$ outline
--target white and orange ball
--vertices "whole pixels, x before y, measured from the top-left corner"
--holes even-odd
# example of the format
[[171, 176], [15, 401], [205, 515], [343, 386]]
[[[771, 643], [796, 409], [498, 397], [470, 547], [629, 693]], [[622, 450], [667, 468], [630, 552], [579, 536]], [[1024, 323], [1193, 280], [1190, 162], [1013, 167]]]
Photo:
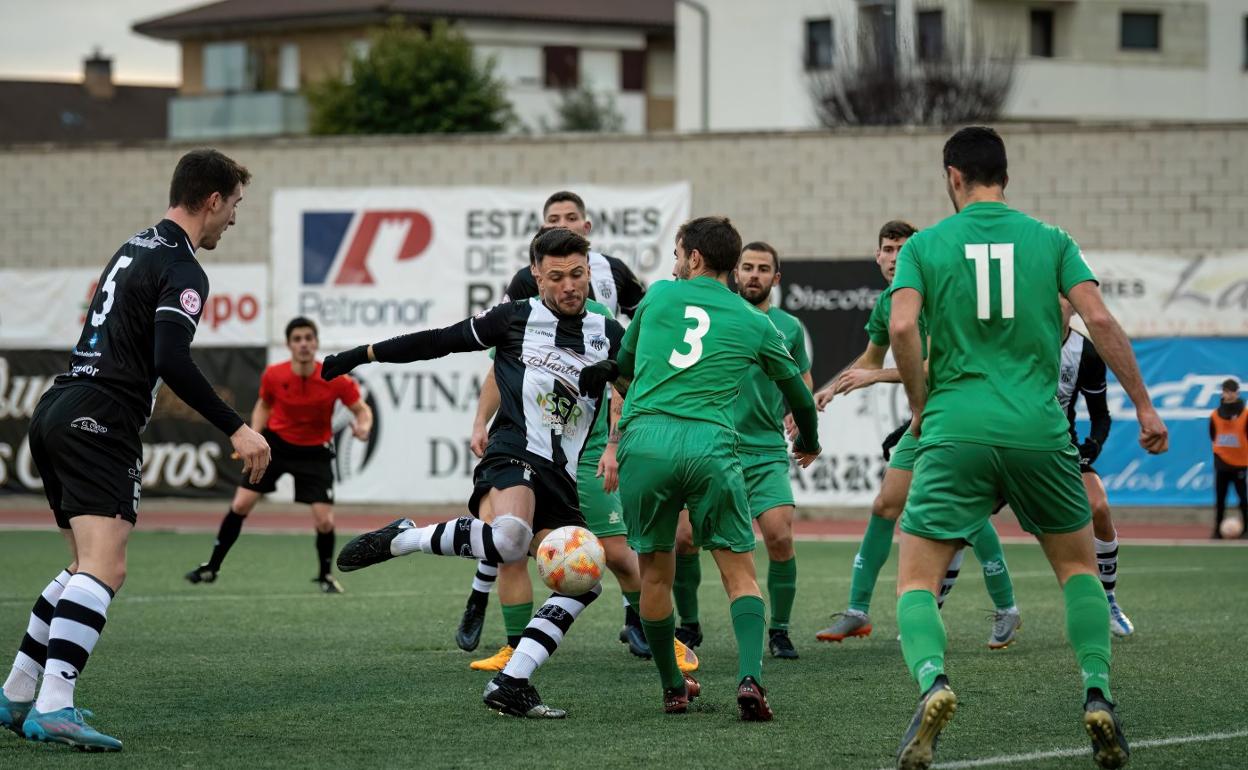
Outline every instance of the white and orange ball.
[[579, 595], [591, 590], [600, 582], [605, 570], [605, 552], [598, 538], [587, 529], [577, 526], [566, 526], [551, 531], [539, 545], [536, 554], [538, 574], [548, 587], [559, 593], [571, 596]]
[[1244, 522], [1240, 517], [1232, 515], [1224, 518], [1219, 527], [1220, 533], [1224, 539], [1234, 539], [1240, 537], [1244, 530]]

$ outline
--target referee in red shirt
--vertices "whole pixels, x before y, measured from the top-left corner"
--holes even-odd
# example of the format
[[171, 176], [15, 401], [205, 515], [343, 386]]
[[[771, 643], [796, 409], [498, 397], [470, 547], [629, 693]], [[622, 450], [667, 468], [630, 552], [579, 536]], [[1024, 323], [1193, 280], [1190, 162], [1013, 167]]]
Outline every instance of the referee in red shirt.
[[214, 583], [226, 555], [239, 536], [244, 520], [262, 496], [274, 491], [278, 478], [287, 473], [294, 478], [295, 502], [310, 504], [314, 516], [319, 570], [316, 581], [325, 593], [342, 593], [342, 588], [330, 571], [335, 542], [332, 504], [334, 479], [331, 420], [336, 400], [341, 402], [353, 412], [352, 432], [360, 441], [369, 438], [374, 414], [361, 397], [357, 384], [349, 376], [327, 381], [320, 376], [321, 362], [315, 360], [319, 345], [316, 325], [308, 318], [298, 317], [288, 323], [285, 332], [291, 360], [269, 366], [262, 374], [258, 399], [252, 412], [251, 427], [262, 434], [272, 447], [272, 462], [258, 483], [245, 482], [236, 490], [230, 510], [222, 521], [210, 560], [185, 575], [191, 583]]

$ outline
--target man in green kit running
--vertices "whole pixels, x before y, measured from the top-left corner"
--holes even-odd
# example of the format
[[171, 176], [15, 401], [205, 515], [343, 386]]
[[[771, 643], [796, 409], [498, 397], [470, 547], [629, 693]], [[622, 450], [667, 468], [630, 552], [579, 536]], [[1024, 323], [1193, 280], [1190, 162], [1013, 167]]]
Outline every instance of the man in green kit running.
[[[930, 768], [937, 738], [958, 705], [944, 670], [946, 633], [934, 598], [954, 550], [980, 533], [1001, 497], [1007, 501], [1023, 528], [1038, 537], [1065, 595], [1066, 632], [1081, 669], [1085, 699], [1083, 723], [1092, 741], [1093, 759], [1104, 769], [1125, 765], [1129, 754], [1109, 688], [1110, 639], [1108, 602], [1099, 581], [1091, 528], [1091, 515], [1068, 425], [1056, 398], [1063, 321], [1058, 295], [1068, 298], [1087, 325], [1092, 339], [1135, 406], [1141, 447], [1153, 454], [1168, 449], [1167, 429], [1151, 403], [1126, 335], [1104, 305], [1097, 282], [1074, 240], [1063, 231], [1009, 208], [1003, 200], [1008, 177], [1005, 144], [992, 128], [970, 126], [955, 133], [945, 144], [943, 161], [948, 192], [958, 213], [910, 238], [900, 253], [892, 290], [890, 338], [914, 416], [910, 432], [920, 439], [912, 486], [901, 521], [898, 617], [904, 658], [923, 695], [899, 749], [898, 767], [907, 770]], [[925, 375], [918, 318], [925, 313], [934, 343]]]
[[773, 322], [726, 286], [742, 250], [740, 235], [725, 217], [703, 217], [686, 222], [677, 233], [675, 282], [658, 282], [648, 292], [627, 331], [617, 363], [609, 360], [585, 368], [579, 386], [591, 390], [612, 379], [627, 389], [619, 444], [620, 486], [630, 545], [638, 552], [642, 578], [640, 617], [663, 683], [665, 712], [683, 713], [700, 688], [694, 678], [680, 673], [673, 650], [675, 625], [671, 594], [675, 567], [674, 548], [680, 509], [687, 504], [696, 544], [712, 551], [731, 603], [732, 624], [738, 647], [738, 704], [743, 721], [766, 721], [773, 716], [760, 680], [766, 610], [755, 575], [752, 553], [755, 541], [735, 429], [735, 400], [751, 368], [758, 365], [779, 388], [800, 430], [793, 451], [800, 465], [807, 466], [818, 456], [817, 412], [810, 392]]

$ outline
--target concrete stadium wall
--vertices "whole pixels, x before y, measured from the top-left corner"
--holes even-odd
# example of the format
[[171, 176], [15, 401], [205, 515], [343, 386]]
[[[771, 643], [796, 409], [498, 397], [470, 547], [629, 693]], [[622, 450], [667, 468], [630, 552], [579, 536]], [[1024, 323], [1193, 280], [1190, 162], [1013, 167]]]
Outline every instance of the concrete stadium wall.
[[[768, 239], [787, 257], [820, 256], [849, 257], [870, 255], [879, 226], [889, 218], [907, 218], [924, 227], [951, 213], [941, 174], [940, 153], [946, 130], [919, 130], [616, 137], [309, 138], [221, 143], [218, 147], [250, 168], [254, 175], [234, 227], [208, 261], [265, 261], [269, 248], [272, 190], [285, 187], [485, 185], [534, 185], [556, 189], [582, 183], [692, 182], [694, 214], [720, 213], [732, 217], [746, 239]], [[1248, 247], [1248, 124], [1166, 126], [1007, 126], [1002, 129], [1012, 161], [1008, 198], [1014, 206], [1068, 229], [1086, 249], [1186, 254]], [[161, 217], [175, 160], [190, 146], [157, 143], [144, 146], [0, 147], [0, 177], [6, 184], [0, 203], [0, 266], [39, 268], [101, 266], [124, 239]]]

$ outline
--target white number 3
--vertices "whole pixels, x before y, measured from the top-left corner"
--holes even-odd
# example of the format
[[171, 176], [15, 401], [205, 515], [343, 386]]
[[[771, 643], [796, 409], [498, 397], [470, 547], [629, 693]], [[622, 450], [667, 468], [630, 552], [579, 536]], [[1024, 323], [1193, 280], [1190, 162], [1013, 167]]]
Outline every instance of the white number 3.
[[690, 348], [688, 352], [682, 353], [674, 349], [669, 357], [669, 363], [675, 368], [684, 369], [693, 365], [701, 358], [703, 350], [702, 339], [710, 329], [710, 319], [707, 313], [703, 308], [696, 306], [685, 306], [684, 318], [693, 318], [696, 323], [695, 327], [686, 330], [683, 341]]

